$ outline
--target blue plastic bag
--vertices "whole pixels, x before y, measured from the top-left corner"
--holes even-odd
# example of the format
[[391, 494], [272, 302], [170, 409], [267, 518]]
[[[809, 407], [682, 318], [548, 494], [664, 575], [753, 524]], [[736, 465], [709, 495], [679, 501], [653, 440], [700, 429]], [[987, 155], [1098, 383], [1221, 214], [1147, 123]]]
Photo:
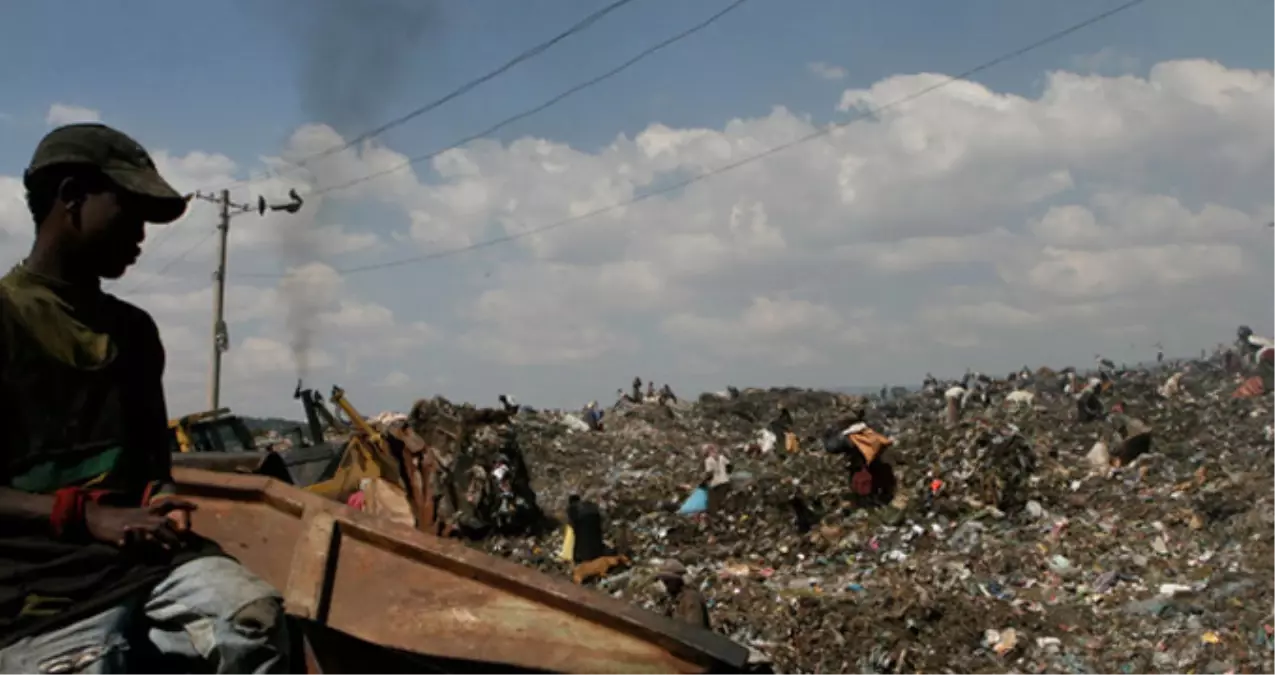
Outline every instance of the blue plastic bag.
[[682, 515], [691, 515], [706, 512], [708, 505], [708, 490], [703, 487], [698, 487], [691, 493], [681, 506], [678, 513]]

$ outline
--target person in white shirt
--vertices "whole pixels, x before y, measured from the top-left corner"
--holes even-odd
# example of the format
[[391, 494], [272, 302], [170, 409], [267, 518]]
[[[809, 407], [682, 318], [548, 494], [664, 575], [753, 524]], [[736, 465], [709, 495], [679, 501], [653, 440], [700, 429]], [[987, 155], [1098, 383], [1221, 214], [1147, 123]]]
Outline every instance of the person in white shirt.
[[713, 444], [704, 445], [706, 480], [709, 492], [708, 509], [710, 513], [716, 511], [721, 505], [730, 490], [731, 484], [730, 472], [731, 468], [729, 457]]

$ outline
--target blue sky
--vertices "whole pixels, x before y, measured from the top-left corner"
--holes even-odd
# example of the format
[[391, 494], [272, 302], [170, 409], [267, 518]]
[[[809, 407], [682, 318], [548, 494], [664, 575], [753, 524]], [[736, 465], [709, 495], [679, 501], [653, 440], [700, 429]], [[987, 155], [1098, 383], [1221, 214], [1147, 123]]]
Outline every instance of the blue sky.
[[[235, 179], [261, 168], [257, 158], [281, 154], [304, 123], [330, 123], [345, 137], [432, 100], [601, 7], [605, 2], [550, 0], [472, 0], [432, 4], [416, 38], [393, 55], [400, 74], [353, 122], [321, 118], [305, 104], [306, 63], [318, 41], [310, 32], [308, 3], [51, 1], [7, 4], [0, 28], [0, 80], [6, 84], [0, 113], [0, 175], [18, 176], [55, 103], [94, 109], [102, 118], [176, 158], [194, 152], [221, 154], [235, 162]], [[731, 120], [769, 120], [776, 105], [819, 123], [846, 116], [836, 108], [846, 90], [864, 90], [895, 75], [957, 72], [1117, 4], [1108, 0], [1017, 2], [1005, 0], [929, 1], [752, 0], [708, 29], [531, 119], [515, 123], [494, 138], [503, 145], [527, 137], [545, 139], [590, 157], [601, 154], [622, 134], [631, 141], [654, 123], [677, 129], [724, 130]], [[481, 280], [527, 256], [524, 249], [512, 247], [433, 265], [409, 267], [349, 277], [347, 293], [388, 307], [399, 322], [425, 321], [448, 338], [416, 355], [420, 365], [402, 369], [416, 384], [400, 391], [371, 384], [392, 366], [362, 367], [337, 378], [362, 385], [369, 407], [405, 407], [402, 397], [437, 392], [483, 399], [506, 387], [556, 405], [605, 396], [629, 377], [618, 375], [670, 357], [648, 349], [659, 336], [644, 327], [690, 312], [689, 305], [607, 318], [610, 329], [639, 335], [644, 347], [538, 364], [489, 363], [456, 347], [456, 335], [468, 334], [457, 308], [495, 287]], [[991, 92], [1035, 98], [1047, 90], [1049, 71], [1145, 78], [1158, 63], [1186, 59], [1214, 60], [1228, 69], [1271, 71], [1273, 4], [1258, 0], [1152, 1], [975, 78]], [[578, 82], [709, 15], [728, 3], [637, 0], [590, 28], [453, 103], [383, 135], [378, 143], [409, 156], [439, 149]], [[317, 224], [336, 223], [398, 243], [341, 259], [359, 262], [399, 257], [408, 245], [392, 237], [408, 227], [410, 209], [391, 199], [326, 201]], [[913, 305], [954, 282], [975, 288], [999, 275], [989, 267], [975, 265], [950, 278], [933, 271], [919, 272], [893, 296]], [[723, 363], [719, 369], [660, 367], [691, 389], [726, 383], [724, 378], [775, 379], [789, 371], [777, 366], [738, 376], [740, 364]], [[995, 349], [983, 354], [947, 347], [925, 349], [936, 370], [968, 362], [999, 367]], [[738, 297], [701, 288], [697, 298], [746, 305], [746, 296], [801, 294], [802, 285], [788, 276]], [[240, 271], [277, 271], [283, 267], [268, 245], [231, 256]], [[804, 365], [790, 371], [807, 383], [857, 384], [855, 367], [830, 375], [826, 366]], [[1120, 189], [1177, 196], [1191, 191], [1183, 176], [1164, 176], [1167, 188], [1147, 189], [1151, 179], [1123, 177]], [[1240, 191], [1186, 201], [1226, 203], [1257, 218], [1264, 194]], [[894, 365], [862, 368], [864, 378], [913, 378], [924, 367], [901, 355]], [[259, 388], [231, 383], [227, 390], [245, 406], [274, 406]], [[372, 20], [351, 22], [333, 40], [374, 41]], [[422, 185], [447, 183], [424, 164], [416, 169]], [[812, 62], [843, 69], [836, 80], [815, 75]], [[202, 268], [174, 284], [196, 289], [208, 273]], [[140, 263], [153, 273], [178, 247]], [[1074, 200], [1066, 193], [1038, 202], [1040, 209]], [[233, 338], [265, 328], [249, 323], [231, 328]], [[1011, 359], [1044, 357], [1022, 346]], [[1076, 348], [1068, 357], [1085, 356], [1097, 348]], [[1019, 220], [1040, 216], [1025, 206]], [[211, 246], [191, 260], [207, 262]], [[1260, 260], [1254, 279], [1270, 269]], [[532, 254], [536, 265], [555, 262]], [[446, 373], [432, 381], [424, 371]]]
[[[5, 171], [19, 169], [32, 135], [41, 132], [49, 101], [88, 101], [149, 144], [179, 152], [213, 148], [241, 161], [278, 151], [296, 125], [308, 122], [295, 87], [303, 58], [291, 41], [281, 38], [280, 15], [305, 15], [305, 2], [286, 0], [269, 3], [288, 10], [262, 11], [245, 1], [213, 3], [49, 0], [8, 5], [0, 32], [0, 76], [6, 84], [5, 111], [18, 120], [0, 130], [0, 153]], [[766, 114], [775, 104], [827, 118], [842, 86], [864, 86], [893, 72], [955, 72], [1116, 4], [1107, 0], [1026, 3], [1000, 0], [861, 2], [830, 0], [753, 0], [723, 22], [542, 115], [516, 124], [502, 135], [505, 140], [529, 133], [589, 148], [609, 142], [617, 133], [634, 133], [655, 120], [673, 126], [719, 126], [732, 118]], [[1027, 93], [1039, 88], [1043, 70], [1072, 66], [1074, 58], [1112, 47], [1146, 66], [1166, 59], [1206, 57], [1240, 68], [1270, 68], [1272, 4], [1261, 0], [1152, 0], [1130, 12], [978, 77], [993, 89]], [[389, 136], [390, 144], [412, 154], [443, 146], [595, 73], [597, 60], [631, 55], [728, 3], [642, 0], [607, 16], [600, 24], [473, 93]], [[552, 35], [607, 2], [572, 0], [476, 0], [441, 3], [420, 44], [410, 49], [400, 88], [379, 107], [385, 119], [410, 110], [503, 63], [518, 51]], [[805, 64], [818, 60], [845, 68], [849, 76], [834, 85], [806, 75]]]

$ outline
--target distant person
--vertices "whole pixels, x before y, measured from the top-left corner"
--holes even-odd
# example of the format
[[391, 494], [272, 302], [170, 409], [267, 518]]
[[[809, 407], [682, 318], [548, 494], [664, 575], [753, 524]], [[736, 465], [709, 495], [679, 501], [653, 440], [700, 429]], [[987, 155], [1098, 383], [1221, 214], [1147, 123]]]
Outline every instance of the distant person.
[[583, 420], [588, 426], [591, 431], [601, 431], [603, 428], [603, 423], [604, 411], [600, 409], [596, 401], [592, 401], [585, 406], [583, 413]]
[[692, 586], [686, 583], [687, 569], [677, 560], [668, 560], [661, 564], [656, 573], [656, 580], [665, 592], [663, 612], [665, 616], [706, 629], [711, 629], [707, 606], [701, 594]]
[[604, 544], [603, 517], [600, 508], [596, 502], [581, 499], [579, 495], [572, 495], [568, 497], [567, 516], [568, 522], [574, 533], [575, 541], [572, 561], [577, 564], [585, 563], [594, 559], [615, 554]]
[[521, 407], [514, 397], [504, 394], [500, 394], [497, 399], [501, 404], [504, 411], [510, 414], [517, 414]]
[[721, 507], [730, 491], [731, 487], [731, 464], [730, 459], [716, 444], [706, 444], [704, 448], [705, 458], [705, 472], [704, 483], [707, 487], [708, 493], [707, 511], [712, 514]]

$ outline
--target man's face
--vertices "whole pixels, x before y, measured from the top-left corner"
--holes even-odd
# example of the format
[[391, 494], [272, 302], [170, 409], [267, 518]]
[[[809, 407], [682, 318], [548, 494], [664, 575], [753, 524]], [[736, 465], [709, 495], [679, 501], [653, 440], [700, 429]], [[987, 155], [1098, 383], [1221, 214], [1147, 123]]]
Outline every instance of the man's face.
[[106, 189], [87, 194], [79, 213], [79, 237], [78, 248], [83, 254], [83, 264], [90, 266], [92, 272], [103, 279], [116, 279], [122, 276], [127, 268], [137, 261], [145, 235], [141, 204], [138, 198], [129, 193], [115, 189]]

